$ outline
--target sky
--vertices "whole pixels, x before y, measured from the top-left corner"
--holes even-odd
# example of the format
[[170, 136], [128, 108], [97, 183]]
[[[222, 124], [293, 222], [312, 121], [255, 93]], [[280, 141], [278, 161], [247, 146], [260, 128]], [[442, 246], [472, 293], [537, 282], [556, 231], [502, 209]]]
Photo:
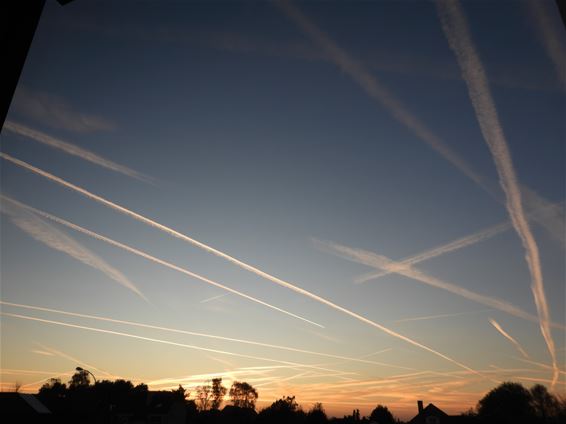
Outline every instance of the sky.
[[564, 232], [566, 71], [564, 28], [553, 2], [388, 1], [320, 2], [113, 2], [78, 0], [64, 6], [47, 0], [1, 135], [1, 388], [34, 392], [51, 376], [67, 381], [77, 365], [89, 369], [100, 379], [125, 378], [149, 384], [150, 389], [193, 388], [219, 375], [226, 386], [244, 379], [259, 390], [259, 408], [292, 394], [305, 409], [321, 401], [330, 415], [343, 415], [358, 407], [364, 415], [381, 403], [402, 419], [416, 415], [416, 401], [432, 402], [449, 413], [464, 412], [501, 381], [518, 381], [529, 387], [540, 382], [559, 395], [566, 393]]

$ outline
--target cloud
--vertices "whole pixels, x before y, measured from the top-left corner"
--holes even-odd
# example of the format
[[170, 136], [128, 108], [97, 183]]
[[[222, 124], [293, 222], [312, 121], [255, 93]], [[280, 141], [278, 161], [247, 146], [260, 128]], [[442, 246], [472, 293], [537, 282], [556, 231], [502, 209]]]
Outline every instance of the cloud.
[[19, 86], [12, 102], [12, 106], [16, 111], [45, 125], [58, 129], [63, 129], [71, 132], [80, 133], [86, 133], [104, 131], [110, 131], [115, 128], [115, 124], [104, 118], [79, 112], [70, 105], [61, 97], [43, 92], [34, 92], [24, 87]]
[[80, 158], [84, 160], [113, 171], [145, 182], [152, 183], [153, 179], [125, 166], [116, 163], [85, 149], [57, 138], [48, 135], [44, 133], [15, 122], [8, 120], [5, 123], [3, 128], [12, 132], [33, 140], [50, 147]]
[[489, 321], [497, 331], [510, 341], [525, 358], [530, 359], [530, 357], [519, 343], [501, 327], [499, 323], [493, 319], [490, 318]]
[[[423, 141], [460, 171], [474, 182], [496, 200], [502, 202], [501, 196], [496, 184], [478, 172], [443, 140], [436, 134], [421, 120], [407, 108], [400, 99], [395, 96], [383, 83], [360, 62], [354, 59], [347, 51], [343, 49], [313, 22], [296, 7], [286, 0], [281, 0], [277, 3], [290, 19], [319, 46], [323, 49], [330, 61], [361, 87], [367, 95], [376, 101], [392, 115], [398, 122], [404, 126], [419, 139]], [[543, 223], [544, 228], [550, 231], [551, 237], [557, 237], [557, 234], [565, 234], [565, 223], [555, 219], [551, 224]], [[536, 209], [540, 207], [540, 202], [549, 203], [539, 196], [537, 204], [530, 204], [532, 199], [526, 198], [528, 209]]]
[[488, 84], [484, 68], [471, 37], [463, 10], [457, 1], [437, 0], [436, 4], [444, 32], [451, 48], [455, 54], [468, 88], [469, 95], [482, 133], [494, 160], [499, 177], [499, 181], [506, 198], [506, 206], [514, 227], [521, 240], [525, 250], [526, 260], [530, 270], [532, 283], [531, 287], [540, 322], [540, 329], [548, 349], [554, 367], [553, 386], [558, 378], [558, 368], [554, 342], [549, 324], [550, 315], [545, 293], [538, 247], [527, 220], [522, 203], [521, 193], [508, 146]]
[[[175, 230], [101, 197], [69, 182], [20, 160], [0, 152], [0, 157], [11, 162], [16, 165], [35, 173], [66, 187], [139, 221], [191, 244], [228, 261], [237, 266], [272, 282], [316, 301], [378, 329], [387, 334], [442, 358], [462, 368], [475, 372], [474, 370], [450, 357], [408, 337], [389, 329], [386, 327], [317, 295], [272, 275], [208, 245]], [[167, 262], [167, 266], [224, 289], [266, 305], [272, 308], [274, 307], [265, 303], [190, 272]], [[124, 249], [134, 252], [162, 264], [166, 262], [129, 247], [105, 238], [107, 242], [120, 246]], [[78, 231], [88, 232], [94, 237], [100, 238], [101, 236], [84, 229]], [[81, 228], [73, 224], [67, 223], [69, 226]], [[296, 317], [304, 320], [304, 318]]]
[[148, 303], [147, 299], [131, 280], [130, 280], [121, 272], [109, 264], [90, 250], [80, 244], [69, 236], [59, 230], [38, 217], [8, 197], [2, 195], [0, 204], [1, 208], [1, 212], [8, 216], [13, 224], [32, 237], [51, 248], [62, 252], [87, 265], [102, 272], [117, 283], [133, 292]]
[[[336, 255], [345, 259], [371, 267], [402, 275], [431, 286], [445, 290], [457, 295], [484, 305], [530, 321], [539, 323], [539, 318], [507, 302], [494, 297], [483, 295], [469, 290], [454, 284], [429, 275], [413, 267], [408, 267], [391, 260], [384, 256], [366, 250], [354, 248], [330, 242], [326, 242], [314, 240], [316, 246], [322, 250]], [[556, 323], [548, 323], [553, 327], [564, 329], [564, 325]]]

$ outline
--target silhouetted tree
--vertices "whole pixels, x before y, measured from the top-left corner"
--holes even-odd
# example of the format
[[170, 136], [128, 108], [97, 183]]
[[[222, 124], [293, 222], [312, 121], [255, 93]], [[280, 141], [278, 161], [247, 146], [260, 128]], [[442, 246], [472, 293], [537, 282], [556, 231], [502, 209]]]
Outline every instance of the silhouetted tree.
[[256, 401], [258, 397], [258, 393], [256, 389], [246, 382], [242, 382], [234, 381], [230, 389], [229, 394], [232, 404], [237, 407], [244, 408], [249, 408], [254, 409]]
[[196, 387], [196, 403], [199, 411], [214, 410], [218, 410], [222, 402], [227, 390], [222, 384], [222, 378], [216, 378], [212, 380], [212, 384], [207, 384], [200, 386]]
[[312, 408], [308, 412], [306, 418], [306, 422], [309, 424], [319, 424], [327, 422], [327, 417], [323, 407], [322, 403], [315, 403]]
[[196, 397], [195, 401], [199, 411], [205, 411], [210, 409], [210, 405], [212, 400], [212, 385], [208, 384], [196, 387]]
[[259, 413], [258, 418], [261, 423], [272, 423], [276, 424], [291, 423], [303, 423], [306, 418], [306, 414], [301, 409], [295, 399], [295, 396], [287, 396], [274, 402], [268, 407], [264, 409]]
[[227, 391], [226, 387], [222, 386], [222, 378], [216, 378], [212, 380], [212, 392], [211, 409], [217, 410], [220, 406]]
[[88, 387], [90, 383], [89, 373], [85, 370], [80, 370], [82, 371], [77, 371], [71, 378], [69, 382], [69, 389], [72, 390], [81, 388]]
[[378, 424], [394, 424], [395, 420], [392, 414], [386, 406], [379, 405], [371, 412], [370, 417], [370, 421], [373, 421]]
[[185, 402], [186, 398], [191, 394], [186, 392], [186, 388], [185, 390], [182, 385], [178, 385], [180, 386], [176, 389], [170, 391], [174, 394], [175, 399]]
[[67, 393], [67, 388], [66, 384], [62, 383], [60, 379], [56, 378], [51, 378], [44, 384], [43, 384], [38, 393], [38, 398], [53, 412], [58, 412], [64, 410]]
[[532, 405], [535, 413], [540, 422], [546, 423], [549, 419], [557, 416], [559, 411], [559, 402], [557, 398], [549, 392], [545, 386], [538, 384], [530, 389], [532, 400]]
[[478, 415], [483, 422], [503, 424], [532, 423], [535, 421], [535, 411], [532, 405], [532, 397], [530, 392], [519, 383], [505, 382], [493, 389], [478, 402]]

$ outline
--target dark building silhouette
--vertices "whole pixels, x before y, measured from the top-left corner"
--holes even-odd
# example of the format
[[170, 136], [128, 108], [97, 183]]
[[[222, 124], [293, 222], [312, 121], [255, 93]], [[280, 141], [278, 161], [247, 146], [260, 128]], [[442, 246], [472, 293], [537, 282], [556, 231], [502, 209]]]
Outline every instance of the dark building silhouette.
[[0, 419], [2, 422], [19, 423], [50, 423], [55, 422], [50, 410], [39, 400], [32, 394], [28, 394], [13, 392], [0, 392]]
[[418, 414], [409, 421], [408, 424], [464, 424], [476, 422], [473, 417], [463, 416], [450, 416], [430, 402], [426, 407], [423, 408], [423, 401], [419, 400], [417, 403], [418, 407]]

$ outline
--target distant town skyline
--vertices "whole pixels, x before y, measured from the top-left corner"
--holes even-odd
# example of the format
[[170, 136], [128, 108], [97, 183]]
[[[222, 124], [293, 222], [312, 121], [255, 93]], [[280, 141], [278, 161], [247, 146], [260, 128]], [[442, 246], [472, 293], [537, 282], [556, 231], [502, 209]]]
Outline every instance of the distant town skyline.
[[228, 386], [234, 381], [247, 381], [259, 391], [259, 409], [289, 394], [307, 408], [320, 401], [330, 415], [343, 416], [358, 407], [366, 415], [380, 403], [402, 418], [414, 417], [417, 399], [433, 403], [451, 415], [467, 410], [501, 381], [517, 381], [528, 387], [541, 383], [557, 394], [566, 395], [565, 138], [566, 51], [563, 24], [553, 1], [474, 2], [470, 1], [352, 2], [76, 2], [64, 6], [47, 1], [1, 134], [1, 387], [5, 392], [19, 383], [23, 392], [35, 392], [50, 377], [68, 380], [79, 365], [102, 379], [125, 378], [158, 389], [192, 388], [220, 375]]

